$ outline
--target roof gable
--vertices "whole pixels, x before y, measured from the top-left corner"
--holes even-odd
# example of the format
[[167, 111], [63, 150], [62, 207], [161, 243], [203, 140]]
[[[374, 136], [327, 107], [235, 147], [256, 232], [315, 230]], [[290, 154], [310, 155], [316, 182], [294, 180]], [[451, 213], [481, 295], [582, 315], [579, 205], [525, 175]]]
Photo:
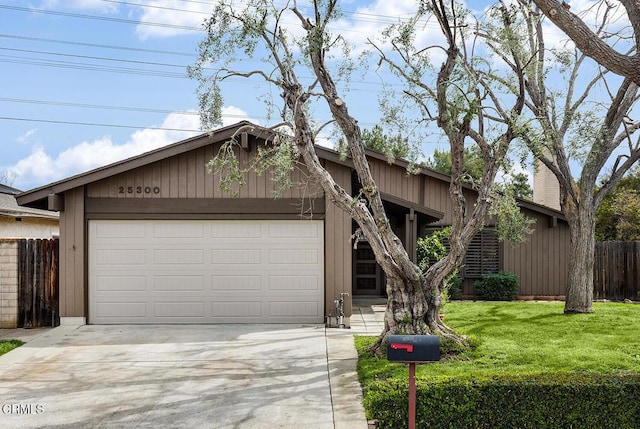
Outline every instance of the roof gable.
[[[31, 207], [46, 208], [48, 195], [53, 194], [60, 194], [66, 191], [126, 172], [212, 144], [223, 142], [241, 133], [246, 133], [258, 138], [267, 139], [274, 137], [273, 131], [247, 121], [241, 122], [171, 144], [130, 158], [101, 167], [37, 188], [21, 193], [16, 196], [18, 204]], [[319, 158], [353, 168], [351, 161], [340, 156], [338, 152], [328, 148], [317, 146], [316, 150]], [[522, 201], [522, 206], [548, 215], [562, 217], [561, 212], [527, 201]], [[451, 176], [426, 168], [421, 168], [421, 174], [440, 181], [449, 182]], [[368, 157], [389, 162], [388, 157], [381, 153], [367, 149], [366, 153]], [[392, 164], [405, 168], [409, 167], [409, 162], [401, 159], [395, 159]]]

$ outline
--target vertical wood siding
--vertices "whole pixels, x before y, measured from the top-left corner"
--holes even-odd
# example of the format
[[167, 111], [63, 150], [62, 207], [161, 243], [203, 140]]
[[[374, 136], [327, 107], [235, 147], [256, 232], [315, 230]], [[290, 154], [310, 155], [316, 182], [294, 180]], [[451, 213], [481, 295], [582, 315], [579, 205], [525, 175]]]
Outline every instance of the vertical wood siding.
[[392, 195], [417, 204], [421, 204], [420, 185], [421, 180], [421, 175], [409, 174], [406, 169], [400, 166], [390, 164], [382, 160], [370, 158], [369, 163], [373, 177], [377, 184], [380, 192]]
[[59, 295], [60, 317], [85, 317], [85, 285], [86, 281], [85, 246], [84, 187], [78, 187], [64, 193], [65, 203], [65, 210], [60, 213], [60, 282]]
[[[340, 293], [346, 292], [352, 295], [352, 255], [350, 239], [352, 232], [352, 221], [349, 215], [337, 207], [327, 198], [326, 202], [325, 227], [325, 312], [332, 311], [334, 297], [339, 297]], [[349, 168], [332, 163], [327, 162], [326, 167], [338, 184], [344, 187], [347, 192], [351, 193], [351, 172]], [[351, 316], [351, 301], [349, 298], [345, 304], [345, 316]]]
[[[207, 173], [206, 164], [218, 151], [220, 145], [210, 145], [177, 156], [153, 163], [141, 168], [110, 177], [87, 185], [87, 197], [92, 198], [232, 198], [236, 196], [220, 189], [220, 175]], [[245, 174], [245, 184], [240, 187], [233, 187], [239, 198], [274, 198], [273, 192], [276, 188], [270, 172], [258, 176], [254, 170], [250, 169]], [[322, 195], [321, 189], [310, 180], [303, 165], [299, 164], [290, 175], [293, 188], [285, 191], [280, 197], [290, 198], [318, 197]], [[242, 168], [248, 168], [256, 155], [255, 145], [251, 152], [236, 150]]]
[[503, 264], [502, 269], [518, 276], [520, 281], [519, 295], [530, 296], [546, 296], [559, 297], [564, 295], [567, 281], [569, 242], [569, 228], [564, 222], [559, 222], [557, 226], [553, 228], [548, 227], [548, 217], [543, 215], [534, 213], [527, 210], [526, 215], [535, 219], [536, 223], [531, 227], [534, 231], [525, 243], [519, 244], [502, 243]]

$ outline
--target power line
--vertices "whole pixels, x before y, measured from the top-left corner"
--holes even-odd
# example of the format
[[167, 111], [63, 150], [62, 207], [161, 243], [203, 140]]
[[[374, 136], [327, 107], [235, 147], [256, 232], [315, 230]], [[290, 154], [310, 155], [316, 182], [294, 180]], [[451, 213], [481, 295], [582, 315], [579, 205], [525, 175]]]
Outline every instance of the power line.
[[[67, 61], [56, 61], [45, 59], [34, 58], [6, 55], [0, 55], [0, 62], [23, 64], [94, 71], [98, 71], [141, 75], [162, 77], [181, 78], [186, 78], [186, 74], [159, 70], [142, 69], [138, 69], [127, 67], [117, 67], [107, 66], [90, 63], [86, 63]], [[105, 61], [109, 61], [126, 63], [178, 68], [186, 70], [187, 65], [134, 60], [117, 58], [62, 53], [58, 52], [42, 51], [0, 47], [1, 50], [37, 54]], [[356, 83], [359, 85], [366, 85], [381, 86], [382, 82], [360, 80]], [[215, 68], [203, 68], [212, 72], [216, 72], [222, 70]], [[395, 83], [389, 83], [390, 86], [401, 86], [401, 84]], [[353, 88], [353, 91], [367, 91], [369, 90]], [[310, 79], [309, 75], [300, 77]]]
[[140, 126], [117, 124], [96, 123], [90, 122], [67, 121], [57, 120], [52, 120], [32, 118], [8, 117], [0, 117], [0, 120], [17, 121], [41, 123], [45, 123], [67, 125], [95, 126], [115, 128], [138, 129], [160, 130], [165, 131], [192, 132], [203, 133], [205, 130], [186, 129], [170, 128], [162, 127]]
[[122, 23], [127, 24], [142, 25], [191, 31], [204, 32], [203, 27], [196, 27], [172, 24], [133, 20], [120, 18], [90, 15], [75, 13], [41, 9], [33, 8], [28, 8], [6, 5], [0, 5], [0, 9], [6, 9], [24, 12], [45, 14], [85, 19], [99, 20], [104, 21]]
[[125, 67], [115, 67], [95, 65], [90, 65], [85, 63], [81, 63], [61, 61], [26, 59], [21, 57], [9, 56], [0, 56], [0, 62], [33, 65], [71, 69], [91, 71], [100, 71], [114, 73], [120, 73], [138, 75], [159, 77], [178, 78], [182, 79], [186, 78], [186, 74], [172, 72], [137, 69]]
[[[211, 13], [209, 12], [196, 11], [187, 9], [176, 8], [165, 6], [154, 5], [137, 3], [123, 1], [111, 0], [100, 0], [104, 2], [126, 5], [129, 6], [135, 6], [143, 8], [148, 8], [164, 10], [191, 13], [204, 15], [211, 16]], [[208, 3], [200, 3], [203, 4], [207, 4], [213, 7], [216, 4]]]
[[44, 38], [40, 38], [23, 36], [6, 34], [0, 34], [0, 38], [7, 38], [21, 40], [33, 41], [49, 43], [65, 44], [69, 45], [108, 49], [132, 51], [137, 52], [155, 53], [159, 54], [180, 56], [193, 57], [196, 55], [188, 53], [172, 51], [148, 49], [114, 45], [97, 44], [74, 41]]
[[[68, 12], [64, 12], [46, 9], [28, 8], [6, 5], [0, 5], [0, 9], [6, 9], [24, 12], [46, 14], [76, 18], [97, 20], [127, 24], [140, 25], [190, 31], [205, 32], [201, 25], [197, 27], [137, 20], [91, 15]], [[387, 18], [391, 20], [385, 23], [378, 19], [365, 19], [353, 18], [360, 12], [352, 12], [352, 21], [370, 22], [384, 24], [390, 24], [404, 21], [400, 18], [396, 17], [372, 14], [361, 14], [364, 16], [369, 16], [379, 18]], [[147, 8], [163, 9], [181, 12], [186, 12], [210, 15], [209, 13], [184, 9], [171, 8], [163, 6], [141, 4], [119, 1], [111, 1], [114, 3], [118, 3]], [[423, 25], [427, 27], [430, 26], [435, 28], [437, 25], [428, 20]], [[342, 28], [339, 31], [357, 32], [357, 30]], [[334, 28], [328, 27], [330, 30]]]
[[0, 50], [28, 53], [47, 55], [58, 56], [96, 60], [120, 62], [167, 67], [186, 69], [187, 65], [179, 64], [162, 63], [158, 62], [144, 61], [107, 57], [83, 55], [56, 52], [32, 50], [13, 48], [0, 47]]
[[[201, 112], [193, 111], [180, 111], [165, 109], [123, 106], [103, 105], [81, 103], [77, 103], [54, 101], [40, 100], [26, 99], [6, 98], [0, 97], [0, 102], [6, 102], [28, 104], [44, 105], [79, 108], [92, 109], [113, 110], [139, 112], [167, 114], [177, 114], [184, 115], [199, 116]], [[234, 115], [237, 117], [242, 117], [239, 115]]]

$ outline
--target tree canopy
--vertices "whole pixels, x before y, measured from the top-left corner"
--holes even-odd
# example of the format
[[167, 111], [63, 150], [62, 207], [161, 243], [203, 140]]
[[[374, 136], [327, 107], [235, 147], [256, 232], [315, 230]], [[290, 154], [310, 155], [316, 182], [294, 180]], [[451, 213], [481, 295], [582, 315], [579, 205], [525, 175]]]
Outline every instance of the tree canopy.
[[386, 155], [391, 160], [397, 158], [404, 159], [408, 159], [412, 148], [407, 137], [404, 137], [400, 134], [389, 136], [385, 134], [383, 128], [379, 125], [375, 125], [372, 129], [362, 129], [362, 140], [365, 147], [377, 151]]
[[[565, 1], [553, 0], [532, 0], [545, 15], [571, 38], [581, 52], [595, 60], [599, 64], [615, 73], [628, 78], [640, 86], [640, 3], [636, 0], [619, 0], [626, 12], [626, 21], [630, 23], [631, 35], [627, 36], [631, 43], [630, 51], [621, 51], [616, 48], [622, 36], [616, 32], [610, 33], [604, 38], [601, 32], [591, 27], [578, 15], [587, 11], [571, 11], [569, 5]], [[610, 9], [614, 7], [616, 2], [606, 2], [602, 1], [595, 5]]]
[[615, 186], [603, 199], [602, 203], [596, 213], [596, 226], [595, 233], [597, 241], [627, 241], [640, 240], [640, 168], [636, 167]]
[[[630, 78], [621, 79], [610, 75], [606, 70], [600, 69], [585, 75], [583, 70], [588, 62], [587, 53], [576, 48], [560, 49], [548, 49], [540, 11], [535, 5], [555, 3], [560, 9], [544, 12], [557, 15], [566, 14], [566, 8], [557, 2], [538, 0], [518, 0], [508, 4], [504, 2], [495, 9], [508, 25], [504, 28], [497, 26], [486, 34], [487, 38], [504, 49], [518, 45], [519, 59], [510, 65], [515, 73], [523, 76], [527, 82], [527, 119], [519, 136], [536, 159], [543, 163], [557, 178], [560, 189], [560, 206], [568, 222], [570, 231], [569, 268], [565, 306], [565, 313], [593, 312], [592, 301], [596, 211], [605, 197], [634, 165], [640, 158], [640, 140], [637, 133], [640, 123], [633, 110], [639, 99], [638, 85]], [[605, 4], [596, 16], [596, 23], [592, 32], [600, 42], [612, 35], [612, 10], [609, 4]], [[605, 174], [605, 179], [599, 188], [596, 181]], [[505, 81], [505, 87], [510, 88], [510, 81]]]

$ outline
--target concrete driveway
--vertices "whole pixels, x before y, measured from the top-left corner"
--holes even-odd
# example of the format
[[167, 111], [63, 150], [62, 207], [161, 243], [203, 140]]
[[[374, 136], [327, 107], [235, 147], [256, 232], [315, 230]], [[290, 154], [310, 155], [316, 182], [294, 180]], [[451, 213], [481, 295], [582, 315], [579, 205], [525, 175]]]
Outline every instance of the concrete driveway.
[[267, 325], [172, 325], [132, 326], [111, 326], [60, 327], [50, 330], [0, 358], [0, 428], [121, 428], [343, 428], [367, 428], [361, 404], [361, 391], [355, 375], [355, 358], [351, 334], [344, 331], [325, 332], [324, 326]]

